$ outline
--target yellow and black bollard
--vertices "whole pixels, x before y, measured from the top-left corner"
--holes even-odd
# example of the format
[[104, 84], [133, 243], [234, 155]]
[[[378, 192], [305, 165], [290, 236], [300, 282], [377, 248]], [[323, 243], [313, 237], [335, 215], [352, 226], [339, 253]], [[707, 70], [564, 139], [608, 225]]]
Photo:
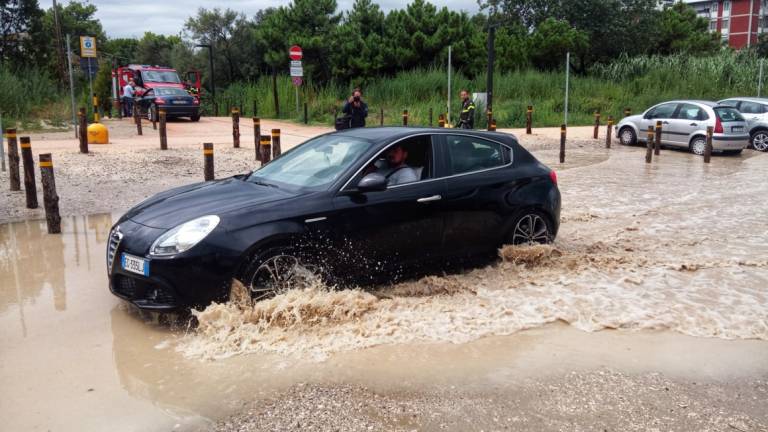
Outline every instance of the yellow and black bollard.
[[655, 128], [654, 151], [654, 155], [659, 156], [660, 154], [661, 143], [662, 131], [662, 123], [660, 120], [656, 122]]
[[526, 134], [532, 134], [532, 118], [533, 108], [532, 104], [527, 106], [526, 115]]
[[606, 148], [610, 149], [611, 147], [612, 134], [613, 124], [613, 117], [609, 115], [607, 123], [606, 136]]
[[655, 129], [653, 125], [649, 125], [647, 133], [646, 152], [645, 161], [647, 164], [652, 162], [654, 135], [655, 137]]
[[600, 124], [600, 119], [601, 115], [599, 110], [596, 110], [594, 114], [595, 120], [594, 122], [593, 139], [598, 139], [598, 136]]
[[409, 115], [408, 110], [403, 110], [402, 117], [402, 122], [403, 126], [408, 126], [408, 119]]
[[257, 117], [253, 117], [254, 138], [255, 152], [255, 160], [261, 161], [260, 156], [260, 146], [259, 148], [260, 142], [261, 130], [260, 119]]
[[232, 122], [233, 136], [233, 144], [234, 148], [240, 148], [240, 136], [239, 123], [240, 113], [238, 108], [232, 108], [231, 111]]
[[263, 165], [269, 163], [271, 159], [271, 152], [270, 135], [262, 135], [260, 138], [260, 151], [261, 155], [260, 160]]
[[713, 150], [713, 145], [712, 141], [713, 137], [713, 129], [712, 125], [707, 127], [707, 132], [705, 148], [704, 155], [704, 163], [710, 163], [711, 157]]
[[271, 132], [272, 144], [272, 148], [273, 160], [281, 155], [280, 136], [280, 129], [272, 129]]
[[26, 207], [30, 209], [34, 209], [38, 207], [38, 203], [36, 191], [36, 186], [34, 170], [34, 165], [30, 137], [25, 136], [20, 138], [20, 143], [24, 174], [24, 181], [26, 197]]
[[165, 110], [158, 110], [158, 114], [160, 126], [159, 134], [160, 138], [160, 146], [161, 150], [167, 150], [168, 146], [167, 145], [167, 114]]
[[59, 212], [59, 198], [57, 194], [54, 175], [52, 157], [50, 153], [39, 154], [39, 163], [41, 174], [41, 180], [43, 191], [44, 206], [46, 215], [47, 229], [49, 234], [56, 234], [61, 232], [61, 218]]
[[9, 179], [10, 187], [10, 191], [20, 191], [20, 171], [19, 167], [20, 163], [20, 159], [17, 140], [17, 132], [15, 128], [9, 128], [5, 130], [5, 136], [8, 142]]
[[560, 147], [559, 160], [560, 164], [565, 162], [565, 155], [566, 133], [567, 127], [564, 123], [561, 126]]
[[213, 143], [203, 143], [204, 167], [204, 181], [209, 181], [214, 180], [214, 148]]

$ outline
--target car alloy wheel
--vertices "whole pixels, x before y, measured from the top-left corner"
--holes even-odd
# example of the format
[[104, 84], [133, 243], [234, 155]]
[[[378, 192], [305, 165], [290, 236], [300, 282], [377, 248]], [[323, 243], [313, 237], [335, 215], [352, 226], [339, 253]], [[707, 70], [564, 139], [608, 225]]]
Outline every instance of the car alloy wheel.
[[759, 151], [764, 152], [768, 151], [768, 131], [759, 131], [752, 136], [752, 145], [754, 149]]
[[155, 120], [157, 116], [156, 114], [157, 112], [157, 110], [155, 106], [156, 105], [151, 105], [147, 111], [147, 117], [150, 122], [156, 121]]
[[521, 244], [543, 244], [551, 242], [550, 229], [545, 219], [537, 213], [526, 213], [517, 221], [512, 234], [512, 244], [518, 245]]
[[691, 152], [697, 155], [703, 155], [705, 152], [706, 144], [706, 140], [702, 137], [696, 137], [692, 142], [690, 146], [690, 148]]
[[246, 277], [245, 284], [250, 291], [251, 297], [255, 302], [276, 296], [284, 293], [291, 289], [305, 287], [318, 277], [322, 277], [322, 272], [313, 266], [303, 263], [296, 257], [285, 252], [275, 251], [276, 252], [256, 265], [254, 270]]
[[634, 131], [631, 128], [627, 127], [623, 129], [622, 128], [620, 135], [620, 141], [622, 145], [632, 145], [634, 144], [636, 139]]

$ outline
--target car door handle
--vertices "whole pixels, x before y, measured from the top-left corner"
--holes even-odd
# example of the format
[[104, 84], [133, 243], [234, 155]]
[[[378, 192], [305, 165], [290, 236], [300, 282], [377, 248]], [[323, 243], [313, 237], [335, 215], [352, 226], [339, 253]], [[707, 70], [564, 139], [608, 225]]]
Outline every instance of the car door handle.
[[696, 123], [691, 123], [690, 126], [698, 126], [698, 124]]
[[429, 202], [438, 201], [442, 199], [442, 196], [440, 195], [434, 195], [432, 196], [426, 197], [417, 199], [417, 202], [421, 203], [425, 203]]
[[663, 121], [662, 124], [669, 124], [669, 122], [667, 121]]

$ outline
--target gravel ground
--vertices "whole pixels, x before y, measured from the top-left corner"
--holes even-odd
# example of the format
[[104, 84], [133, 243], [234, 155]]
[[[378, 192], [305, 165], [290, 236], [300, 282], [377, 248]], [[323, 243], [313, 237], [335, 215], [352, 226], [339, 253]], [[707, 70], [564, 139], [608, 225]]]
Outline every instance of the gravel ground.
[[542, 380], [522, 382], [514, 387], [467, 390], [452, 387], [405, 393], [376, 391], [363, 387], [347, 385], [297, 385], [271, 399], [248, 403], [236, 414], [216, 424], [211, 430], [219, 432], [293, 430], [332, 431], [499, 431], [503, 430], [534, 431], [768, 431], [768, 382], [765, 377], [753, 380], [712, 383], [673, 380], [658, 374], [630, 375], [608, 370], [598, 370], [590, 372], [575, 372]]

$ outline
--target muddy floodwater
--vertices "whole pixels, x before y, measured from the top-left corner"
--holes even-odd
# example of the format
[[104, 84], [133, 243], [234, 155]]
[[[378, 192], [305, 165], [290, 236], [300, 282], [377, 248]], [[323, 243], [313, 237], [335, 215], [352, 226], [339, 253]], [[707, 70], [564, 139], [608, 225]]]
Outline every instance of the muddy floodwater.
[[[198, 430], [241, 408], [243, 401], [264, 398], [299, 383], [357, 384], [384, 391], [404, 391], [439, 386], [473, 389], [513, 387], [523, 380], [582, 370], [608, 368], [630, 374], [658, 372], [668, 376], [715, 382], [768, 375], [768, 201], [768, 155], [746, 151], [741, 157], [714, 157], [710, 166], [686, 152], [666, 151], [650, 165], [643, 163], [643, 148], [594, 149], [575, 149], [558, 175], [563, 198], [562, 226], [553, 247], [504, 248], [494, 264], [452, 275], [438, 275], [366, 291], [329, 289], [321, 284], [303, 286], [250, 308], [235, 303], [212, 306], [198, 313], [199, 328], [168, 327], [136, 313], [108, 292], [105, 265], [105, 242], [115, 214], [64, 217], [62, 236], [46, 235], [45, 221], [25, 221], [0, 226], [0, 431], [141, 431]], [[534, 154], [556, 169], [557, 152], [541, 149]]]

